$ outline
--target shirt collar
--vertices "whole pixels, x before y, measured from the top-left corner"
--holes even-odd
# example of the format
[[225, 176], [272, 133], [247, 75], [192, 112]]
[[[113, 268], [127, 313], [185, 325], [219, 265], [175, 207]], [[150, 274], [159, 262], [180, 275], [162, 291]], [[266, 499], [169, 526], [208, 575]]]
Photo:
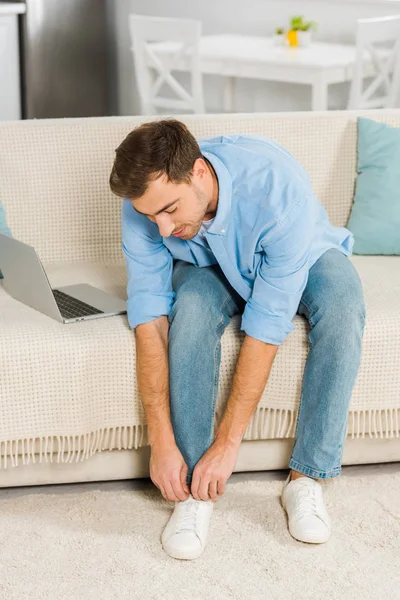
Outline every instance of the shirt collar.
[[218, 204], [215, 219], [208, 229], [205, 235], [210, 234], [226, 235], [229, 224], [229, 219], [231, 212], [232, 179], [228, 170], [222, 161], [215, 155], [208, 152], [202, 151], [203, 156], [211, 163], [216, 173], [218, 180]]

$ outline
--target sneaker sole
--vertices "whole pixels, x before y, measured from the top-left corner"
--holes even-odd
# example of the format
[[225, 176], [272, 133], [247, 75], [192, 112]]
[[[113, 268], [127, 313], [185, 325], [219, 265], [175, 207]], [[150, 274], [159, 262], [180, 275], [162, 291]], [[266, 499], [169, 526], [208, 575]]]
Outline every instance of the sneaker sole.
[[203, 554], [205, 548], [202, 548], [200, 552], [196, 551], [191, 553], [187, 551], [181, 550], [183, 551], [176, 550], [169, 552], [163, 545], [163, 549], [166, 553], [169, 556], [176, 559], [183, 560], [193, 560], [199, 557]]

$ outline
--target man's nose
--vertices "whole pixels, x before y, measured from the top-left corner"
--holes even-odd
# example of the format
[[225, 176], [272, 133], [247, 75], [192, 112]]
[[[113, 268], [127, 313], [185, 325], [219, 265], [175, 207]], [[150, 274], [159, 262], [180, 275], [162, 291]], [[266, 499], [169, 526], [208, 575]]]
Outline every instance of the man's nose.
[[157, 215], [155, 218], [157, 224], [160, 232], [161, 237], [168, 237], [171, 235], [175, 228], [174, 224], [171, 219], [172, 218], [167, 215]]

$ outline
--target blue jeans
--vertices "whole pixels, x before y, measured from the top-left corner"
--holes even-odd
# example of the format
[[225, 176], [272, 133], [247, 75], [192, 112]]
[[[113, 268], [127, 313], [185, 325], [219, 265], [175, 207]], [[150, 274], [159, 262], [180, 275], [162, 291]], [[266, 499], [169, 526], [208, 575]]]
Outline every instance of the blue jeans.
[[[303, 377], [301, 397], [296, 426], [296, 438], [288, 467], [313, 478], [330, 478], [340, 474], [344, 440], [346, 436], [349, 406], [360, 363], [362, 342], [365, 320], [365, 308], [361, 280], [351, 261], [337, 249], [330, 249], [323, 254], [310, 269], [308, 281], [300, 302], [297, 313], [306, 317], [310, 326], [309, 337], [309, 351]], [[188, 466], [187, 484], [191, 483], [194, 467], [214, 441], [214, 420], [218, 386], [221, 352], [221, 337], [232, 316], [243, 313], [246, 302], [232, 287], [218, 265], [200, 268], [181, 260], [175, 260], [171, 283], [176, 295], [169, 317], [169, 366], [171, 421], [177, 445]]]

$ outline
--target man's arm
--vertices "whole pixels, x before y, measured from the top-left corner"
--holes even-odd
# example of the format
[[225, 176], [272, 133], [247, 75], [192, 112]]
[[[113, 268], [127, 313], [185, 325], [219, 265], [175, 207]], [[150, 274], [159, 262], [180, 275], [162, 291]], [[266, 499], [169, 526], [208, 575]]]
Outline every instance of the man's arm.
[[308, 260], [318, 216], [318, 204], [311, 194], [298, 199], [282, 221], [276, 223], [275, 227], [267, 233], [263, 242], [264, 253], [258, 267], [251, 296], [246, 305], [242, 318], [241, 328], [246, 333], [237, 364], [232, 389], [225, 411], [216, 435], [216, 440], [238, 444], [241, 439], [266, 385], [277, 349], [284, 339], [294, 328], [292, 320], [296, 312], [308, 279]]
[[163, 315], [167, 317], [172, 306], [175, 296], [172, 286], [173, 258], [170, 252], [164, 244], [156, 225], [140, 214], [136, 212], [129, 200], [124, 198], [122, 212], [122, 250], [126, 260], [127, 280], [127, 315], [130, 326], [135, 329], [138, 325], [150, 322]]
[[138, 325], [135, 330], [136, 340], [136, 367], [139, 392], [145, 411], [148, 430], [149, 446], [159, 445], [165, 448], [176, 445], [175, 439], [170, 417], [169, 378], [168, 345], [168, 337], [169, 325], [167, 317], [164, 315], [152, 321]]
[[246, 335], [241, 348], [235, 371], [231, 393], [216, 434], [215, 443], [240, 445], [243, 435], [260, 399], [268, 380], [273, 361], [279, 346], [266, 343]]

